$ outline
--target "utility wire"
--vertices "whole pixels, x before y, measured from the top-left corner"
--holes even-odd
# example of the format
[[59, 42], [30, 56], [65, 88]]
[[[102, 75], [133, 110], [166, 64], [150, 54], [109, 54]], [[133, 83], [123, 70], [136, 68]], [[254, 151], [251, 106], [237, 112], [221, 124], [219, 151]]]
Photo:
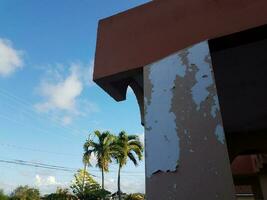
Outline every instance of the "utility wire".
[[[41, 115], [36, 115], [36, 113], [34, 109], [33, 109], [31, 104], [29, 104], [26, 100], [11, 93], [1, 88], [0, 89], [0, 95], [3, 96], [4, 96], [15, 102], [20, 104], [26, 111], [23, 112], [31, 111], [30, 112], [30, 114], [34, 114], [35, 115], [39, 118], [52, 121], [50, 120], [52, 119], [47, 116]], [[54, 121], [54, 125], [55, 125], [61, 128], [73, 132], [71, 133], [75, 132], [79, 134], [81, 134], [83, 131], [73, 127], [66, 127], [61, 124], [57, 121]]]
[[60, 167], [54, 167], [53, 165], [49, 166], [51, 165], [43, 165], [36, 163], [24, 162], [20, 160], [4, 160], [0, 159], [1, 164], [2, 163], [6, 163], [20, 165], [28, 166], [37, 168], [41, 168], [55, 170], [70, 172], [75, 172], [75, 170], [70, 168]]
[[[36, 113], [31, 112], [27, 112], [27, 110], [21, 109], [20, 110], [21, 114], [22, 114], [24, 119], [32, 120], [36, 120], [34, 121], [37, 122], [36, 119], [40, 119], [44, 121], [44, 116], [37, 115]], [[59, 126], [58, 124], [54, 124], [57, 122], [50, 120], [50, 124], [52, 124], [55, 128], [59, 128], [64, 131], [59, 132], [61, 136], [67, 137], [65, 136], [67, 135], [62, 133], [69, 132], [72, 134], [70, 135], [76, 137], [78, 136], [72, 133], [75, 131], [71, 131], [66, 128], [68, 127]], [[6, 102], [4, 103], [7, 105], [4, 105], [10, 108], [8, 109], [12, 112], [18, 112], [18, 111], [17, 107], [13, 105]], [[42, 129], [35, 123], [30, 123], [31, 127], [39, 127], [37, 128]], [[17, 120], [18, 122], [22, 122], [22, 120]], [[0, 90], [0, 94], [1, 96], [1, 92]], [[22, 108], [21, 105], [20, 108]]]
[[[30, 104], [22, 98], [19, 97], [6, 91], [5, 90], [0, 88], [0, 95], [8, 98], [21, 105], [25, 109], [24, 112], [28, 114], [28, 117], [35, 117], [36, 116], [42, 119], [43, 117], [47, 120], [51, 120], [49, 117], [36, 115], [35, 110], [33, 109], [31, 104]], [[5, 161], [6, 163], [10, 163], [24, 165], [35, 167], [54, 169], [56, 166], [57, 170], [61, 170], [60, 166], [49, 165], [40, 163], [36, 163], [19, 160], [15, 160], [11, 161]], [[54, 154], [63, 155], [65, 155], [61, 153], [51, 152], [46, 152], [41, 150], [25, 148], [16, 146], [14, 145], [10, 145], [0, 144], [0, 145], [5, 146], [21, 149], [41, 152]], [[76, 129], [72, 128], [63, 126], [59, 123], [54, 124], [63, 129], [78, 133], [80, 133], [83, 131]], [[22, 125], [24, 125], [23, 123], [19, 123], [19, 122], [15, 120], [2, 115], [0, 115], [0, 118]], [[43, 132], [49, 133], [49, 132], [43, 129], [34, 127], [36, 129]], [[126, 173], [137, 173], [138, 175], [138, 172], [123, 172]], [[14, 108], [14, 105], [10, 104], [9, 106], [13, 108]], [[4, 160], [0, 160], [0, 162], [4, 162]], [[115, 173], [117, 172], [115, 171], [109, 171]], [[66, 170], [71, 170], [69, 169], [63, 169]], [[75, 169], [72, 169], [72, 173], [73, 171]], [[142, 173], [143, 175], [143, 172], [139, 172]], [[64, 138], [67, 139], [67, 137]]]
[[[30, 167], [47, 169], [61, 171], [74, 173], [77, 172], [78, 169], [77, 168], [73, 168], [56, 165], [52, 165], [39, 162], [26, 161], [22, 160], [14, 159], [0, 159], [0, 163], [5, 163], [19, 165], [26, 166]], [[144, 175], [144, 173], [132, 172], [127, 172], [125, 171], [121, 173], [122, 175], [133, 176]], [[92, 176], [96, 177], [100, 177], [99, 176], [92, 173], [92, 172], [96, 173], [100, 173], [100, 171], [94, 169], [90, 169], [89, 172]], [[118, 173], [115, 171], [108, 171], [111, 173]]]
[[61, 166], [55, 165], [46, 164], [39, 162], [26, 161], [22, 160], [15, 159], [14, 162], [17, 162], [25, 164], [36, 165], [41, 166], [54, 168], [66, 170], [70, 170], [71, 172], [71, 170], [75, 171], [78, 169], [74, 168], [69, 168]]
[[[41, 150], [28, 148], [27, 147], [23, 147], [15, 145], [0, 143], [0, 146], [8, 147], [13, 148], [19, 149], [32, 151], [35, 152], [40, 152], [47, 153], [55, 155], [74, 156], [72, 157], [78, 157], [82, 155], [74, 154], [67, 154], [55, 152], [49, 152]], [[133, 172], [135, 171], [127, 171], [124, 170], [120, 173], [125, 174], [144, 174], [144, 172], [137, 171]], [[113, 170], [109, 170], [110, 173], [117, 173], [117, 171]], [[115, 167], [117, 165], [114, 163], [110, 163], [111, 166]], [[99, 172], [98, 170], [94, 169], [90, 169], [90, 171]], [[38, 164], [43, 164], [41, 163], [37, 163]], [[32, 163], [32, 164], [36, 164], [36, 163]], [[25, 162], [27, 162], [26, 160]], [[49, 166], [51, 166], [50, 164]]]
[[[51, 170], [67, 172], [72, 173], [76, 173], [78, 169], [65, 167], [61, 166], [58, 166], [50, 165], [42, 163], [34, 162], [19, 160], [6, 160], [0, 159], [0, 163], [14, 164], [17, 165], [32, 167], [37, 168], [47, 169]], [[101, 177], [94, 174], [90, 173], [91, 176], [99, 178]]]
[[38, 149], [25, 147], [15, 145], [11, 144], [8, 144], [0, 143], [0, 146], [11, 148], [22, 150], [30, 151], [34, 152], [47, 153], [47, 154], [60, 155], [64, 156], [77, 157], [81, 156], [82, 155], [76, 154], [70, 154], [64, 153], [54, 152], [46, 151]]

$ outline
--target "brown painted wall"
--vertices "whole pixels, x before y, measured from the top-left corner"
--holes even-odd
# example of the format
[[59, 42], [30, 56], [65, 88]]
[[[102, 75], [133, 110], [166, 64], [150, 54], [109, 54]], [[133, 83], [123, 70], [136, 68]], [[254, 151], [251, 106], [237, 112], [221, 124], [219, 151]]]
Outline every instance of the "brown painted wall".
[[158, 0], [146, 4], [111, 17], [103, 19], [99, 23], [95, 61], [94, 78], [95, 81], [130, 70], [142, 67], [171, 54], [179, 50], [204, 40], [218, 37], [241, 31], [253, 27], [259, 26], [267, 23], [267, 0], [261, 0], [254, 1], [250, 0], [171, 0]]
[[214, 83], [208, 45], [206, 41], [171, 55], [150, 65], [144, 67], [145, 130], [146, 164], [146, 192], [148, 200], [197, 200], [201, 199], [206, 200], [228, 200], [235, 199], [233, 182], [224, 134], [223, 125], [221, 120], [220, 109], [217, 96], [216, 87]]

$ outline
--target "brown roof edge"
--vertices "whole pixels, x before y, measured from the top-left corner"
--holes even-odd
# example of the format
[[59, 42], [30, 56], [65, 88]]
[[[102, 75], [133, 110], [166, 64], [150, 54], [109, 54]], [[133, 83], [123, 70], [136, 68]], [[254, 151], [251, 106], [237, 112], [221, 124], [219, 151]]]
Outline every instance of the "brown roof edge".
[[122, 74], [126, 71], [132, 71], [169, 55], [181, 49], [204, 40], [211, 39], [219, 37], [262, 25], [267, 24], [267, 0], [261, 0], [253, 1], [249, 0], [158, 0], [143, 5], [127, 11], [99, 21], [95, 60], [94, 79], [97, 82], [105, 83], [104, 89], [109, 83], [109, 78]]

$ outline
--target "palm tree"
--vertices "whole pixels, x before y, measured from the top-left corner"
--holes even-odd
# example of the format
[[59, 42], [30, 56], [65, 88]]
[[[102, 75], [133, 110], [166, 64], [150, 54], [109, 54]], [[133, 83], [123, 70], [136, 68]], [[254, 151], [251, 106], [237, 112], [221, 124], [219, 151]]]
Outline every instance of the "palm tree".
[[143, 145], [141, 141], [140, 143], [139, 137], [136, 135], [127, 135], [127, 133], [123, 131], [116, 137], [116, 139], [115, 144], [116, 142], [116, 147], [115, 147], [117, 152], [114, 157], [119, 165], [118, 174], [118, 190], [119, 200], [121, 200], [120, 178], [121, 168], [125, 165], [126, 165], [128, 158], [132, 161], [135, 166], [139, 165], [138, 164], [138, 160], [141, 161], [143, 156]]
[[102, 189], [104, 189], [104, 173], [109, 171], [109, 165], [112, 161], [112, 157], [114, 157], [114, 141], [115, 137], [107, 131], [105, 132], [95, 131], [94, 134], [96, 136], [98, 141], [95, 141], [91, 139], [89, 139], [85, 142], [84, 147], [84, 154], [83, 159], [85, 162], [90, 161], [90, 160], [93, 153], [95, 157], [96, 155], [97, 164], [97, 168], [98, 166], [101, 170], [102, 174]]
[[84, 192], [85, 184], [85, 178], [87, 170], [88, 169], [86, 168], [91, 166], [91, 162], [90, 161], [92, 152], [89, 150], [88, 150], [84, 152], [83, 157], [83, 161], [84, 167], [83, 172], [82, 187], [83, 192]]

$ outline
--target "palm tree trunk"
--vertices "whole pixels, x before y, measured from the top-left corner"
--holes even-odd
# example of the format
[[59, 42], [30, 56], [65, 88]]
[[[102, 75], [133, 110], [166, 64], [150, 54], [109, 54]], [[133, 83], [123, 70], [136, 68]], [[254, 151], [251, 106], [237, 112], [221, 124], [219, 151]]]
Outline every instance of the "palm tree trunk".
[[119, 200], [121, 200], [121, 195], [120, 182], [120, 176], [121, 166], [119, 166], [118, 175], [118, 184], [117, 182], [118, 186], [118, 192]]
[[104, 170], [102, 166], [102, 188], [104, 191]]

